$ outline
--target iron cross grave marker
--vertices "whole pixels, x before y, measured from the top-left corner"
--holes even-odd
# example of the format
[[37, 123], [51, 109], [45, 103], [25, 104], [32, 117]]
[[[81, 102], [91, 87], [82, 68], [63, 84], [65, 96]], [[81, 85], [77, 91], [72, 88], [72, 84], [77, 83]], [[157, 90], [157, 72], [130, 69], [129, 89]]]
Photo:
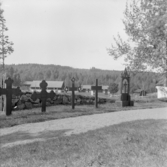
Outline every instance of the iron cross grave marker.
[[95, 90], [95, 108], [98, 108], [98, 91], [101, 90], [102, 90], [102, 86], [98, 86], [98, 79], [96, 79], [96, 85], [95, 86], [91, 86], [91, 89], [94, 90]]
[[18, 86], [18, 88], [12, 88], [12, 85], [13, 81], [9, 76], [9, 78], [5, 80], [6, 88], [0, 88], [0, 95], [6, 95], [6, 106], [5, 104], [6, 115], [8, 116], [12, 114], [12, 94], [16, 95], [17, 96], [21, 95], [23, 94]]
[[69, 88], [70, 91], [72, 91], [72, 109], [75, 109], [75, 92], [77, 89], [75, 86], [75, 78], [74, 77], [71, 79], [72, 83], [72, 87]]
[[34, 92], [31, 96], [31, 98], [32, 100], [41, 99], [42, 104], [41, 111], [44, 112], [46, 111], [46, 104], [47, 98], [53, 99], [55, 97], [55, 93], [52, 91], [49, 93], [46, 91], [48, 83], [47, 85], [47, 83], [44, 79], [40, 84], [40, 88], [42, 89], [40, 93]]

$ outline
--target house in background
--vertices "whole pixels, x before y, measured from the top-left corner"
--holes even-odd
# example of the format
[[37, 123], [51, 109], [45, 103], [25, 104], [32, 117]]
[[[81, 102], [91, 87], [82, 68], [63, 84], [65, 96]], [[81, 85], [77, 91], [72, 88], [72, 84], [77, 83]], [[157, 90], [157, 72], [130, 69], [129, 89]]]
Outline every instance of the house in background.
[[21, 86], [21, 90], [23, 91], [30, 92], [30, 88], [31, 84], [33, 81], [25, 81]]
[[167, 88], [166, 83], [167, 85], [167, 78], [166, 77], [162, 76], [159, 81], [156, 85], [157, 93], [157, 98], [167, 98]]
[[109, 92], [109, 86], [107, 85], [102, 85], [102, 90], [104, 94], [108, 94]]
[[90, 92], [91, 90], [91, 86], [93, 85], [81, 85], [81, 91], [86, 92]]
[[[49, 91], [53, 90], [55, 92], [62, 92], [64, 89], [64, 81], [46, 81], [48, 85], [47, 86], [47, 91]], [[23, 85], [24, 89], [26, 86], [27, 90], [29, 90], [30, 92], [37, 91], [41, 91], [40, 85], [41, 81], [26, 81]]]
[[[81, 90], [84, 92], [89, 92], [93, 91], [94, 94], [95, 90], [92, 90], [91, 86], [92, 88], [92, 85], [81, 85]], [[104, 94], [108, 94], [108, 90], [109, 86], [105, 85], [102, 85], [102, 90], [97, 91], [99, 92], [103, 92]], [[99, 86], [100, 86], [100, 85], [99, 84]], [[92, 93], [91, 92], [91, 94], [92, 94]]]

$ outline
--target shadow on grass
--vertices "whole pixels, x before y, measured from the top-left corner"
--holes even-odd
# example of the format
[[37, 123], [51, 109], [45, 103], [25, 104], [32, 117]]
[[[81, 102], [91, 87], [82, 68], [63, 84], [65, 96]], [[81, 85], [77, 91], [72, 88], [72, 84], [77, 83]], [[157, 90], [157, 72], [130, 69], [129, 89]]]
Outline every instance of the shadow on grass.
[[0, 139], [1, 137], [0, 141], [1, 140], [0, 146], [3, 147], [13, 145], [17, 145], [21, 144], [30, 143], [34, 141], [44, 141], [48, 139], [50, 139], [57, 138], [64, 135], [65, 133], [66, 132], [70, 130], [71, 129], [67, 129], [65, 130], [49, 131], [39, 132], [41, 133], [36, 133], [32, 134], [34, 133], [24, 132], [17, 132], [1, 136]]
[[142, 167], [151, 166], [167, 166], [167, 121], [165, 120], [145, 120], [133, 121], [110, 126], [96, 130], [91, 131], [77, 135], [74, 134], [70, 136], [62, 136], [60, 131], [60, 136], [54, 138], [54, 134], [58, 133], [56, 131], [48, 132], [47, 136], [53, 137], [49, 140], [42, 142], [38, 142], [30, 143], [24, 146], [20, 145], [12, 148], [4, 148], [0, 153], [0, 159], [2, 166], [8, 166], [12, 167], [17, 166], [27, 167], [25, 166], [40, 167], [52, 166], [61, 167], [76, 167], [80, 166], [83, 167], [94, 166], [98, 167], [103, 166], [131, 166], [135, 167], [144, 166]]

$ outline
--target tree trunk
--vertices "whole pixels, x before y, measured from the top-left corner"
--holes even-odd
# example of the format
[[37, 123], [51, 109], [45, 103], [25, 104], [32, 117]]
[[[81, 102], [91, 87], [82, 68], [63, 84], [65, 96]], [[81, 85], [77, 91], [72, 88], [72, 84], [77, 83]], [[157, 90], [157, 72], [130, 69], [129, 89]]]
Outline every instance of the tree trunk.
[[[164, 86], [167, 87], [167, 58], [166, 60], [165, 64], [166, 63], [165, 76], [165, 81]], [[167, 56], [167, 38], [166, 40], [166, 58]]]

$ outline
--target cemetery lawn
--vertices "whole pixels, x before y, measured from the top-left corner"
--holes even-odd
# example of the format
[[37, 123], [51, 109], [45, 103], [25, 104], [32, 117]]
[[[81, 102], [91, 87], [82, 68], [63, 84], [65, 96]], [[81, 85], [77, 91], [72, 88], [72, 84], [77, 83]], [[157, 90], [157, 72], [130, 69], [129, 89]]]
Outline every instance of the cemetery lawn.
[[[167, 166], [167, 120], [140, 120], [136, 121], [128, 122], [91, 131], [77, 135], [65, 136], [62, 135], [63, 131], [59, 131], [47, 132], [43, 136], [47, 141], [40, 141], [23, 145], [19, 145], [9, 148], [2, 148], [0, 152], [0, 162], [3, 167], [16, 167], [14, 166], [26, 167], [28, 166], [35, 167], [87, 167], [91, 166], [96, 167], [109, 167], [113, 166], [118, 167], [140, 167], [138, 166], [147, 167], [152, 167], [159, 166], [163, 167]], [[10, 138], [10, 136], [6, 136], [6, 140]], [[2, 142], [6, 141], [4, 140], [2, 135]]]
[[154, 98], [143, 98], [135, 99], [134, 107], [119, 107], [114, 103], [108, 103], [101, 105], [97, 105], [99, 106], [96, 110], [94, 106], [95, 105], [76, 105], [74, 111], [71, 107], [71, 105], [65, 105], [47, 106], [46, 108], [46, 112], [44, 113], [41, 112], [41, 108], [34, 108], [30, 110], [27, 110], [13, 111], [11, 116], [5, 116], [5, 115], [1, 110], [0, 115], [0, 128], [9, 127], [22, 124], [28, 123], [41, 122], [49, 120], [60, 119], [85, 115], [100, 114], [100, 113], [113, 112], [124, 110], [132, 110], [139, 109], [154, 108], [167, 107], [167, 102], [165, 101], [160, 101]]

